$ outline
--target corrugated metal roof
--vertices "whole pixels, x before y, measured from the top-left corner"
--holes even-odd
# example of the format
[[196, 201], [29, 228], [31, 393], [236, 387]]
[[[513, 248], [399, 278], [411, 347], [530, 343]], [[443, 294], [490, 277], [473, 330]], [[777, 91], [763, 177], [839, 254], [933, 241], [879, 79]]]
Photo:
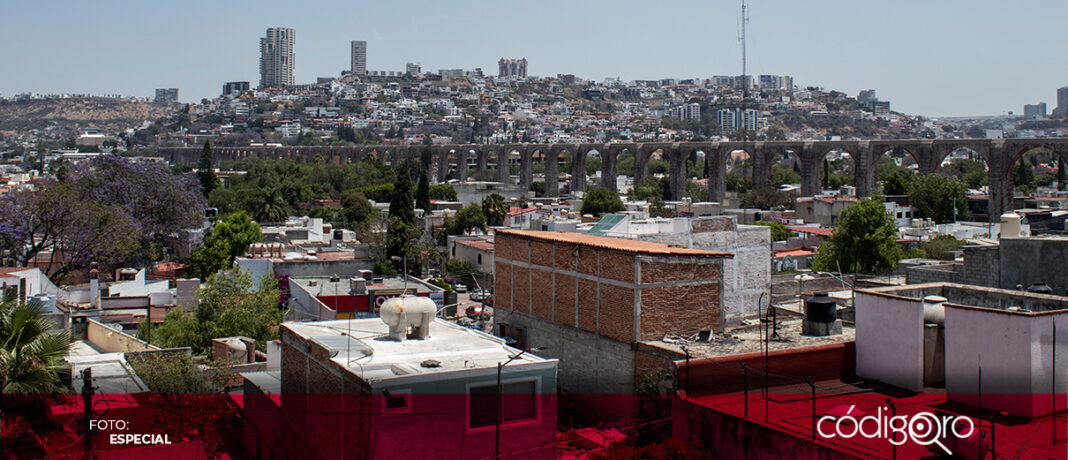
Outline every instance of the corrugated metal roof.
[[702, 250], [657, 243], [618, 238], [604, 237], [572, 232], [559, 232], [516, 230], [502, 230], [497, 231], [497, 235], [511, 236], [551, 242], [569, 243], [635, 253], [688, 256], [719, 257], [733, 258], [733, 253]]
[[587, 231], [587, 235], [602, 236], [609, 230], [615, 227], [619, 222], [623, 220], [624, 216], [620, 214], [613, 214], [615, 213], [606, 215], [596, 224]]

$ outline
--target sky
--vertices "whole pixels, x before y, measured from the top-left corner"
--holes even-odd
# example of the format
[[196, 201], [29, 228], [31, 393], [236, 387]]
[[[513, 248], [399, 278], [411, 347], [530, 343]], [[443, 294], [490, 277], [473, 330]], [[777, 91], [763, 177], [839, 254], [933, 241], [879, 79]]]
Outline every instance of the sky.
[[[224, 81], [258, 81], [259, 39], [268, 27], [296, 28], [295, 71], [298, 84], [348, 71], [350, 40], [368, 41], [368, 70], [403, 70], [406, 62], [421, 62], [424, 72], [447, 68], [482, 68], [487, 75], [496, 75], [498, 58], [527, 58], [529, 75], [573, 74], [584, 79], [704, 78], [741, 74], [741, 46], [738, 40], [740, 1], [515, 0], [263, 1], [22, 1], [6, 0], [0, 6], [0, 95], [63, 92], [152, 96], [156, 87], [178, 87], [182, 102], [218, 96]], [[1024, 104], [1045, 101], [1051, 111], [1056, 104], [1055, 90], [1068, 84], [1063, 24], [1068, 15], [1068, 2], [1062, 0], [1018, 2], [980, 0], [964, 1], [750, 0], [748, 32], [748, 74], [792, 75], [796, 84], [837, 90], [856, 96], [860, 90], [871, 88], [896, 111], [923, 116], [973, 116], [1021, 113]]]

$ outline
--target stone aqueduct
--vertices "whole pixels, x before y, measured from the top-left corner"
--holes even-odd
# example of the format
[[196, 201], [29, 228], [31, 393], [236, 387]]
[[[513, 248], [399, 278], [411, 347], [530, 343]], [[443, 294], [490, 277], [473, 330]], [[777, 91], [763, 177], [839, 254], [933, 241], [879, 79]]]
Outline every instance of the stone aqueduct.
[[[691, 153], [702, 151], [707, 159], [706, 167], [711, 201], [723, 201], [726, 191], [727, 161], [733, 151], [744, 151], [752, 158], [753, 188], [759, 189], [769, 185], [771, 167], [778, 155], [788, 152], [800, 159], [801, 196], [812, 196], [820, 191], [822, 160], [830, 151], [848, 152], [855, 162], [855, 184], [859, 196], [870, 196], [876, 185], [875, 166], [881, 156], [894, 151], [906, 151], [916, 163], [921, 174], [934, 173], [951, 152], [967, 148], [982, 158], [988, 167], [991, 220], [1011, 207], [1013, 185], [1010, 175], [1013, 165], [1025, 153], [1038, 148], [1053, 152], [1068, 164], [1068, 138], [1015, 138], [1008, 139], [912, 140], [706, 142], [575, 144], [473, 144], [398, 146], [387, 145], [330, 147], [283, 146], [279, 147], [214, 147], [215, 161], [254, 159], [289, 159], [308, 162], [319, 156], [326, 162], [338, 164], [358, 161], [370, 154], [393, 166], [408, 158], [417, 159], [427, 148], [433, 153], [434, 175], [443, 183], [452, 167], [458, 180], [463, 181], [468, 177], [468, 158], [477, 159], [475, 167], [480, 176], [510, 183], [509, 168], [490, 168], [490, 157], [494, 158], [496, 164], [506, 164], [511, 153], [518, 153], [520, 158], [519, 185], [528, 188], [532, 181], [532, 165], [536, 162], [556, 158], [544, 164], [547, 177], [558, 174], [560, 159], [570, 155], [572, 162], [572, 191], [585, 191], [587, 187], [584, 159], [595, 150], [602, 159], [601, 187], [616, 190], [616, 163], [620, 155], [629, 151], [635, 158], [635, 182], [648, 175], [648, 164], [654, 153], [659, 152], [670, 165], [670, 187], [673, 198], [681, 198], [685, 192], [686, 160]], [[193, 166], [198, 162], [202, 149], [195, 147], [181, 148], [160, 148], [157, 153], [172, 163]], [[545, 194], [553, 197], [559, 193], [557, 181], [547, 181]]]

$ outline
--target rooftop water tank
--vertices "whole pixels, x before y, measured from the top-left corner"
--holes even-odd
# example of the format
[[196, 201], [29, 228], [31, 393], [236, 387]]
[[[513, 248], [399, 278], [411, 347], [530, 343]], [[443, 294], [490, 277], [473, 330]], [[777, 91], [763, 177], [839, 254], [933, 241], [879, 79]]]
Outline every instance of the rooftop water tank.
[[934, 295], [929, 295], [924, 297], [922, 301], [924, 317], [924, 324], [931, 324], [944, 325], [945, 319], [945, 309], [944, 305], [947, 300], [945, 297]]
[[1030, 285], [1027, 289], [1028, 292], [1037, 293], [1042, 294], [1053, 295], [1053, 290], [1050, 286], [1043, 282], [1037, 282]]
[[1009, 212], [1001, 215], [1001, 230], [1000, 234], [1002, 238], [1014, 238], [1020, 236], [1021, 228], [1021, 217], [1015, 213]]
[[429, 339], [430, 325], [437, 311], [436, 304], [429, 297], [405, 296], [390, 298], [383, 303], [380, 310], [380, 317], [389, 328], [389, 337], [394, 340], [402, 341], [407, 338], [418, 339]]
[[836, 313], [836, 301], [825, 292], [817, 292], [806, 300], [806, 319], [814, 322], [831, 323], [835, 322], [837, 318]]

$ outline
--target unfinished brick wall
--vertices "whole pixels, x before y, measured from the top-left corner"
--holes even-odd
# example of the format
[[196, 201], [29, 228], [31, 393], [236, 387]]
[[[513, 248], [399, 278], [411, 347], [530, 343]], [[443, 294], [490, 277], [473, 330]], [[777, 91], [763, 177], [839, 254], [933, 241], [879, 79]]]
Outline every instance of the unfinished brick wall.
[[495, 300], [497, 308], [526, 314], [625, 343], [662, 338], [666, 334], [690, 335], [703, 331], [720, 331], [722, 327], [722, 255], [678, 255], [603, 247], [575, 242], [544, 239], [502, 231], [495, 236], [496, 260]]

